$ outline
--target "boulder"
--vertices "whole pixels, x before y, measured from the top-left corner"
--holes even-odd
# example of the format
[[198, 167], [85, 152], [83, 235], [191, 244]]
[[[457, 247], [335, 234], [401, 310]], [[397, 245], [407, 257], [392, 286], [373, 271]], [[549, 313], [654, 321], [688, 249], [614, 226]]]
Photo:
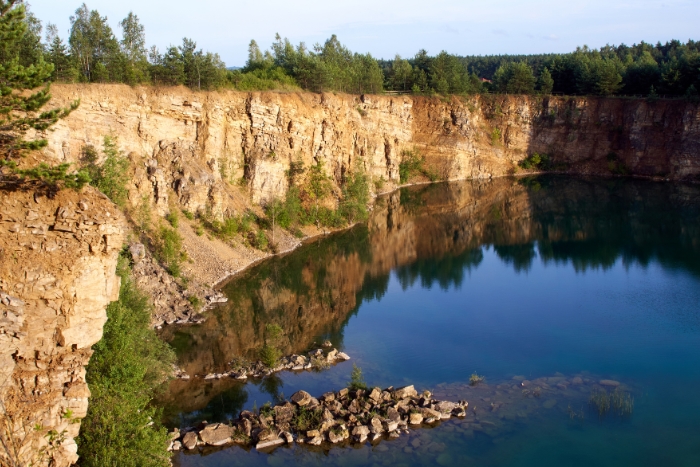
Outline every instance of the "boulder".
[[342, 441], [343, 439], [341, 432], [339, 431], [330, 430], [328, 433], [328, 439], [330, 443], [336, 444]]
[[306, 441], [307, 443], [308, 444], [317, 446], [321, 444], [323, 441], [322, 437], [321, 436], [317, 436], [315, 437], [310, 439]]
[[390, 407], [387, 411], [387, 418], [393, 421], [397, 422], [401, 420], [401, 416], [397, 410], [392, 407]]
[[295, 407], [291, 403], [287, 402], [286, 404], [279, 406], [274, 407], [275, 416], [274, 416], [276, 424], [287, 423], [291, 421], [295, 413]]
[[314, 438], [318, 436], [320, 436], [320, 434], [319, 430], [313, 429], [315, 430], [309, 430], [306, 432], [306, 436], [309, 438]]
[[433, 408], [438, 411], [444, 413], [448, 413], [452, 412], [453, 409], [457, 407], [457, 404], [453, 402], [447, 401], [441, 401], [436, 404], [435, 404]]
[[191, 450], [195, 448], [197, 444], [198, 438], [197, 433], [193, 432], [187, 432], [182, 439], [182, 444], [187, 450]]
[[370, 433], [370, 429], [366, 426], [362, 425], [357, 425], [359, 426], [354, 427], [352, 431], [352, 434], [356, 441], [360, 442], [364, 442], [367, 438]]
[[370, 430], [371, 433], [375, 434], [379, 434], [383, 433], [384, 429], [381, 420], [377, 417], [376, 416], [371, 419], [369, 426]]
[[291, 397], [291, 401], [298, 405], [302, 407], [307, 405], [312, 401], [312, 396], [306, 391], [301, 390], [294, 393]]
[[276, 431], [270, 428], [266, 428], [261, 430], [257, 433], [256, 437], [259, 442], [272, 440], [278, 438], [278, 435]]
[[293, 436], [290, 432], [286, 431], [285, 431], [280, 434], [280, 436], [285, 440], [287, 444], [293, 444], [294, 440]]
[[326, 358], [328, 362], [334, 362], [337, 358], [338, 352], [336, 349], [332, 349], [327, 355]]
[[411, 386], [407, 386], [400, 388], [396, 389], [394, 392], [394, 396], [398, 399], [403, 399], [407, 397], [415, 397], [417, 396], [417, 392], [412, 384]]
[[335, 400], [335, 393], [331, 392], [327, 392], [323, 394], [320, 399], [324, 402], [330, 402]]
[[605, 380], [600, 380], [599, 383], [600, 385], [608, 387], [615, 387], [615, 388], [620, 386], [620, 382], [613, 380], [603, 379]]
[[368, 398], [376, 403], [377, 402], [379, 402], [382, 398], [382, 394], [380, 390], [381, 389], [374, 387], [370, 393], [369, 392]]
[[420, 425], [423, 421], [423, 415], [419, 412], [414, 412], [416, 413], [411, 413], [409, 416], [409, 423], [412, 425]]
[[277, 436], [276, 438], [270, 439], [263, 441], [259, 441], [255, 446], [257, 450], [270, 449], [280, 445], [285, 444], [286, 440]]
[[220, 446], [232, 442], [231, 437], [233, 433], [233, 428], [224, 424], [217, 423], [208, 425], [198, 433], [200, 438], [205, 444], [212, 446]]
[[337, 394], [337, 399], [341, 399], [341, 400], [348, 396], [349, 390], [348, 388], [344, 388], [340, 390], [339, 390]]
[[341, 360], [345, 361], [350, 360], [350, 356], [343, 352], [339, 352], [337, 355], [337, 360]]
[[386, 432], [392, 432], [398, 429], [398, 422], [389, 419], [385, 419], [382, 423], [383, 427]]

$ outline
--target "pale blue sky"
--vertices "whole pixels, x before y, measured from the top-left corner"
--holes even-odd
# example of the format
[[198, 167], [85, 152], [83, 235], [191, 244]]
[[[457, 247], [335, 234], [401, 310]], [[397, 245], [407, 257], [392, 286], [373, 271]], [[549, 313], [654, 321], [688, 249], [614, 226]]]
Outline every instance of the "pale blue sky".
[[[157, 45], [162, 51], [168, 44], [179, 44], [184, 35], [196, 40], [200, 48], [219, 53], [228, 66], [239, 66], [245, 63], [249, 40], [255, 38], [262, 48], [268, 48], [276, 32], [296, 43], [304, 41], [309, 47], [335, 33], [343, 44], [357, 52], [369, 52], [379, 58], [392, 58], [397, 53], [410, 58], [422, 47], [432, 55], [444, 50], [454, 54], [465, 55], [566, 52], [584, 44], [594, 47], [611, 44], [657, 41], [699, 39], [700, 0], [591, 0], [587, 1], [545, 0], [518, 1], [514, 0], [352, 0], [159, 0], [90, 0], [86, 5], [107, 17], [116, 35], [120, 36], [119, 21], [131, 11], [138, 15], [145, 27], [147, 43]], [[78, 0], [29, 0], [31, 8], [44, 24], [51, 22], [57, 24], [63, 37], [67, 38], [70, 25], [69, 17], [82, 3]]]

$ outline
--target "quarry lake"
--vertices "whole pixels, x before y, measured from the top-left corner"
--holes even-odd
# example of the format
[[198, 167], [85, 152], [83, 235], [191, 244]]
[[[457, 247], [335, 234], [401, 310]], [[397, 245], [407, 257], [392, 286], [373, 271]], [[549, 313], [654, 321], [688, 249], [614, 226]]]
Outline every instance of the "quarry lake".
[[[229, 301], [208, 312], [204, 324], [164, 328], [163, 335], [177, 350], [180, 367], [192, 378], [173, 380], [160, 400], [168, 426], [184, 428], [201, 422], [226, 421], [249, 409], [303, 389], [315, 396], [347, 386], [354, 363], [361, 367], [367, 385], [383, 387], [413, 384], [419, 392], [427, 389], [440, 399], [469, 401], [467, 416], [409, 430], [398, 438], [376, 443], [281, 447], [269, 453], [241, 447], [199, 448], [173, 455], [177, 466], [330, 465], [620, 466], [627, 465], [700, 466], [700, 186], [677, 183], [550, 176], [445, 183], [408, 187], [378, 199], [368, 223], [310, 242], [288, 255], [267, 260], [233, 279], [222, 288]], [[272, 323], [284, 329], [278, 345], [283, 354], [306, 354], [327, 340], [352, 358], [323, 370], [281, 372], [243, 382], [233, 378], [205, 379], [203, 375], [228, 371], [242, 359], [255, 360], [265, 342], [265, 326]], [[620, 383], [616, 390], [634, 399], [632, 411], [600, 413], [590, 401], [593, 394], [613, 393], [612, 381]], [[486, 378], [472, 387], [469, 381], [473, 372]]]

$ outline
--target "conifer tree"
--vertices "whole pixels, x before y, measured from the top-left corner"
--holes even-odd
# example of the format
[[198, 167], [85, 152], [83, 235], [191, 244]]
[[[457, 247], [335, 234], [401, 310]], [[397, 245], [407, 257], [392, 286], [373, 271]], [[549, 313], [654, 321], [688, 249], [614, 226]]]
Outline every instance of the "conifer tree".
[[60, 181], [67, 186], [83, 185], [88, 181], [83, 174], [67, 174], [68, 165], [64, 163], [54, 168], [44, 164], [38, 167], [20, 170], [17, 163], [19, 158], [25, 150], [39, 149], [46, 146], [47, 141], [42, 139], [26, 141], [23, 136], [31, 128], [42, 132], [78, 106], [77, 101], [67, 109], [56, 109], [40, 112], [41, 108], [50, 100], [49, 81], [54, 68], [52, 64], [46, 62], [42, 55], [38, 55], [34, 62], [26, 66], [20, 63], [21, 44], [27, 32], [25, 6], [21, 0], [0, 0], [0, 89], [0, 181], [17, 181], [25, 177], [39, 179], [54, 186]]

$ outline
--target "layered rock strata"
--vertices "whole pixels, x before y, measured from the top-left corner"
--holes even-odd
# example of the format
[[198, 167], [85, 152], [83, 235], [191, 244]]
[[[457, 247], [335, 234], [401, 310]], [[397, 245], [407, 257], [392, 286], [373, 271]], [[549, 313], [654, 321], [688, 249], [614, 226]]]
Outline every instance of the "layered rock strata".
[[81, 420], [86, 414], [90, 392], [85, 380], [85, 368], [92, 353], [91, 346], [101, 339], [107, 304], [118, 298], [120, 282], [115, 272], [117, 257], [124, 240], [126, 225], [122, 215], [108, 199], [90, 188], [80, 193], [65, 189], [50, 199], [33, 190], [0, 191], [0, 420], [0, 434], [5, 448], [0, 451], [0, 459], [18, 462], [10, 465], [47, 465], [66, 467], [77, 461], [77, 437]]

